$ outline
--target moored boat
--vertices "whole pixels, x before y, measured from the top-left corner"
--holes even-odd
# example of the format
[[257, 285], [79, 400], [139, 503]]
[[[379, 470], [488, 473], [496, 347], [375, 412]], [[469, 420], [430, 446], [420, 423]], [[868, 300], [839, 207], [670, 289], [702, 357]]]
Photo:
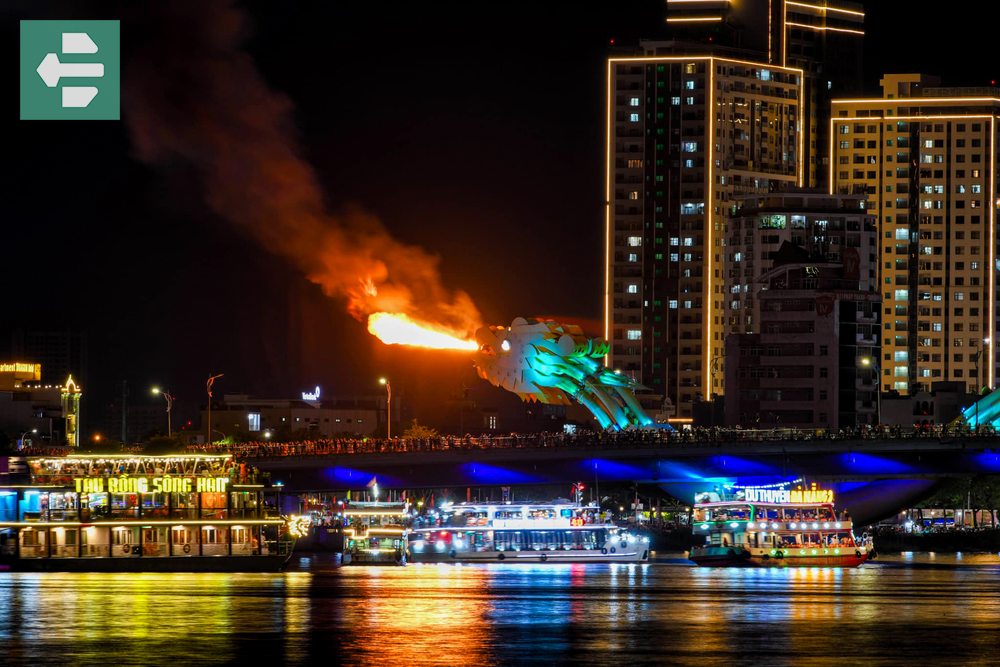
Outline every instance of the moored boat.
[[450, 507], [440, 519], [440, 524], [414, 528], [410, 534], [409, 548], [411, 561], [417, 563], [440, 562], [570, 563], [605, 562], [643, 562], [649, 559], [649, 538], [638, 536], [602, 520], [599, 508], [595, 505], [581, 505], [567, 501], [548, 503], [483, 504], [464, 503]]
[[857, 567], [874, 556], [870, 541], [858, 541], [853, 532], [853, 523], [846, 513], [837, 514], [834, 508], [832, 490], [812, 487], [793, 489], [746, 487], [729, 494], [702, 494], [693, 509], [692, 532], [698, 544], [690, 549], [689, 559], [700, 566]]
[[289, 558], [293, 542], [284, 518], [278, 514], [277, 492], [252, 479], [240, 479], [230, 456], [71, 455], [63, 457], [32, 457], [25, 459], [27, 473], [0, 484], [0, 568], [13, 570], [134, 572], [157, 571], [280, 571]]
[[407, 535], [409, 530], [406, 524], [410, 506], [406, 502], [350, 502], [339, 512], [343, 518], [344, 532], [344, 548], [342, 560], [343, 565], [375, 565], [380, 564], [405, 565], [407, 561]]

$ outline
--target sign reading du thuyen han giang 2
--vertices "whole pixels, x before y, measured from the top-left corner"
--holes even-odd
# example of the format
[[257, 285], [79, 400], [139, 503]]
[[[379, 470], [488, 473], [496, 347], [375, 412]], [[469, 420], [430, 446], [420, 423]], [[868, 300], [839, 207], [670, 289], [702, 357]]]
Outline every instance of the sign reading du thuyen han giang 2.
[[20, 24], [20, 119], [25, 120], [120, 120], [120, 22], [115, 20], [53, 21], [22, 20]]

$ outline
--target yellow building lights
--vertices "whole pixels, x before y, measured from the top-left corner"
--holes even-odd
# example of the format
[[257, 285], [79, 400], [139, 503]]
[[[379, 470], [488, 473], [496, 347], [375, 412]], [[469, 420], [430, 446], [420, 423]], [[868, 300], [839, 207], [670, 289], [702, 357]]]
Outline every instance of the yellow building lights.
[[823, 14], [831, 12], [854, 16], [864, 18], [865, 14], [861, 11], [851, 10], [825, 5], [820, 5], [789, 0], [786, 0], [785, 5], [806, 9], [815, 10]]
[[851, 29], [828, 26], [819, 26], [786, 21], [785, 26], [818, 31], [827, 31], [862, 35], [866, 34], [861, 30]]

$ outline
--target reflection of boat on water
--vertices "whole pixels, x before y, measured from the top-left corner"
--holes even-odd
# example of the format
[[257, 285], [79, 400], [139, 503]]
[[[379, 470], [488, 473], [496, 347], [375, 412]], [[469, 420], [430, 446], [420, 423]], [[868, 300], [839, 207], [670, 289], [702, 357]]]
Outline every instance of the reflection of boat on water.
[[406, 540], [409, 529], [405, 526], [410, 507], [405, 503], [381, 502], [351, 502], [341, 510], [344, 524], [344, 549], [342, 559], [343, 564], [385, 564], [406, 565]]
[[474, 504], [453, 505], [443, 516], [441, 524], [415, 528], [409, 535], [410, 560], [415, 563], [434, 562], [531, 562], [535, 563], [636, 562], [647, 561], [649, 557], [649, 540], [630, 533], [602, 520], [597, 505], [584, 506], [567, 501], [563, 503]]
[[714, 494], [702, 494], [693, 509], [692, 530], [696, 540], [703, 540], [702, 544], [692, 547], [689, 558], [700, 566], [765, 566], [856, 567], [873, 557], [870, 541], [860, 542], [854, 537], [852, 520], [845, 514], [838, 516], [834, 510], [832, 490], [816, 488], [814, 484], [811, 489], [745, 488], [727, 498]]
[[147, 571], [278, 571], [291, 555], [292, 542], [277, 511], [276, 492], [250, 480], [239, 480], [230, 456], [203, 456], [74, 455], [63, 457], [27, 458], [27, 475], [0, 487], [0, 567], [19, 570], [136, 572]]

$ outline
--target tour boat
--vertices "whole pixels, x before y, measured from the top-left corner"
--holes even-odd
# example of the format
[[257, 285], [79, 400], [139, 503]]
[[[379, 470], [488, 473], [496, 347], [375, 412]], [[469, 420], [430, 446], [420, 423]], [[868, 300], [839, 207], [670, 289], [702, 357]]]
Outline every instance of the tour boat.
[[409, 535], [410, 560], [415, 563], [448, 562], [479, 563], [483, 562], [532, 563], [645, 562], [649, 557], [649, 541], [602, 520], [599, 508], [595, 505], [567, 503], [459, 504], [446, 509], [439, 520], [441, 524], [414, 528]]
[[8, 461], [13, 471], [0, 485], [0, 569], [39, 571], [97, 571], [120, 572], [165, 571], [279, 571], [290, 557], [294, 534], [303, 527], [278, 515], [276, 491], [241, 474], [229, 455], [205, 456], [70, 455], [63, 457], [13, 457]]
[[870, 541], [861, 542], [854, 537], [852, 520], [844, 513], [838, 516], [834, 508], [832, 491], [813, 487], [806, 489], [744, 487], [725, 499], [716, 493], [701, 494], [693, 508], [692, 531], [697, 545], [690, 550], [689, 559], [701, 566], [760, 566], [857, 567], [875, 556]]
[[406, 565], [406, 543], [408, 530], [406, 520], [409, 513], [409, 506], [405, 503], [383, 502], [350, 502], [340, 512], [343, 518], [344, 532], [344, 550], [342, 556], [342, 565], [356, 564], [385, 564]]

